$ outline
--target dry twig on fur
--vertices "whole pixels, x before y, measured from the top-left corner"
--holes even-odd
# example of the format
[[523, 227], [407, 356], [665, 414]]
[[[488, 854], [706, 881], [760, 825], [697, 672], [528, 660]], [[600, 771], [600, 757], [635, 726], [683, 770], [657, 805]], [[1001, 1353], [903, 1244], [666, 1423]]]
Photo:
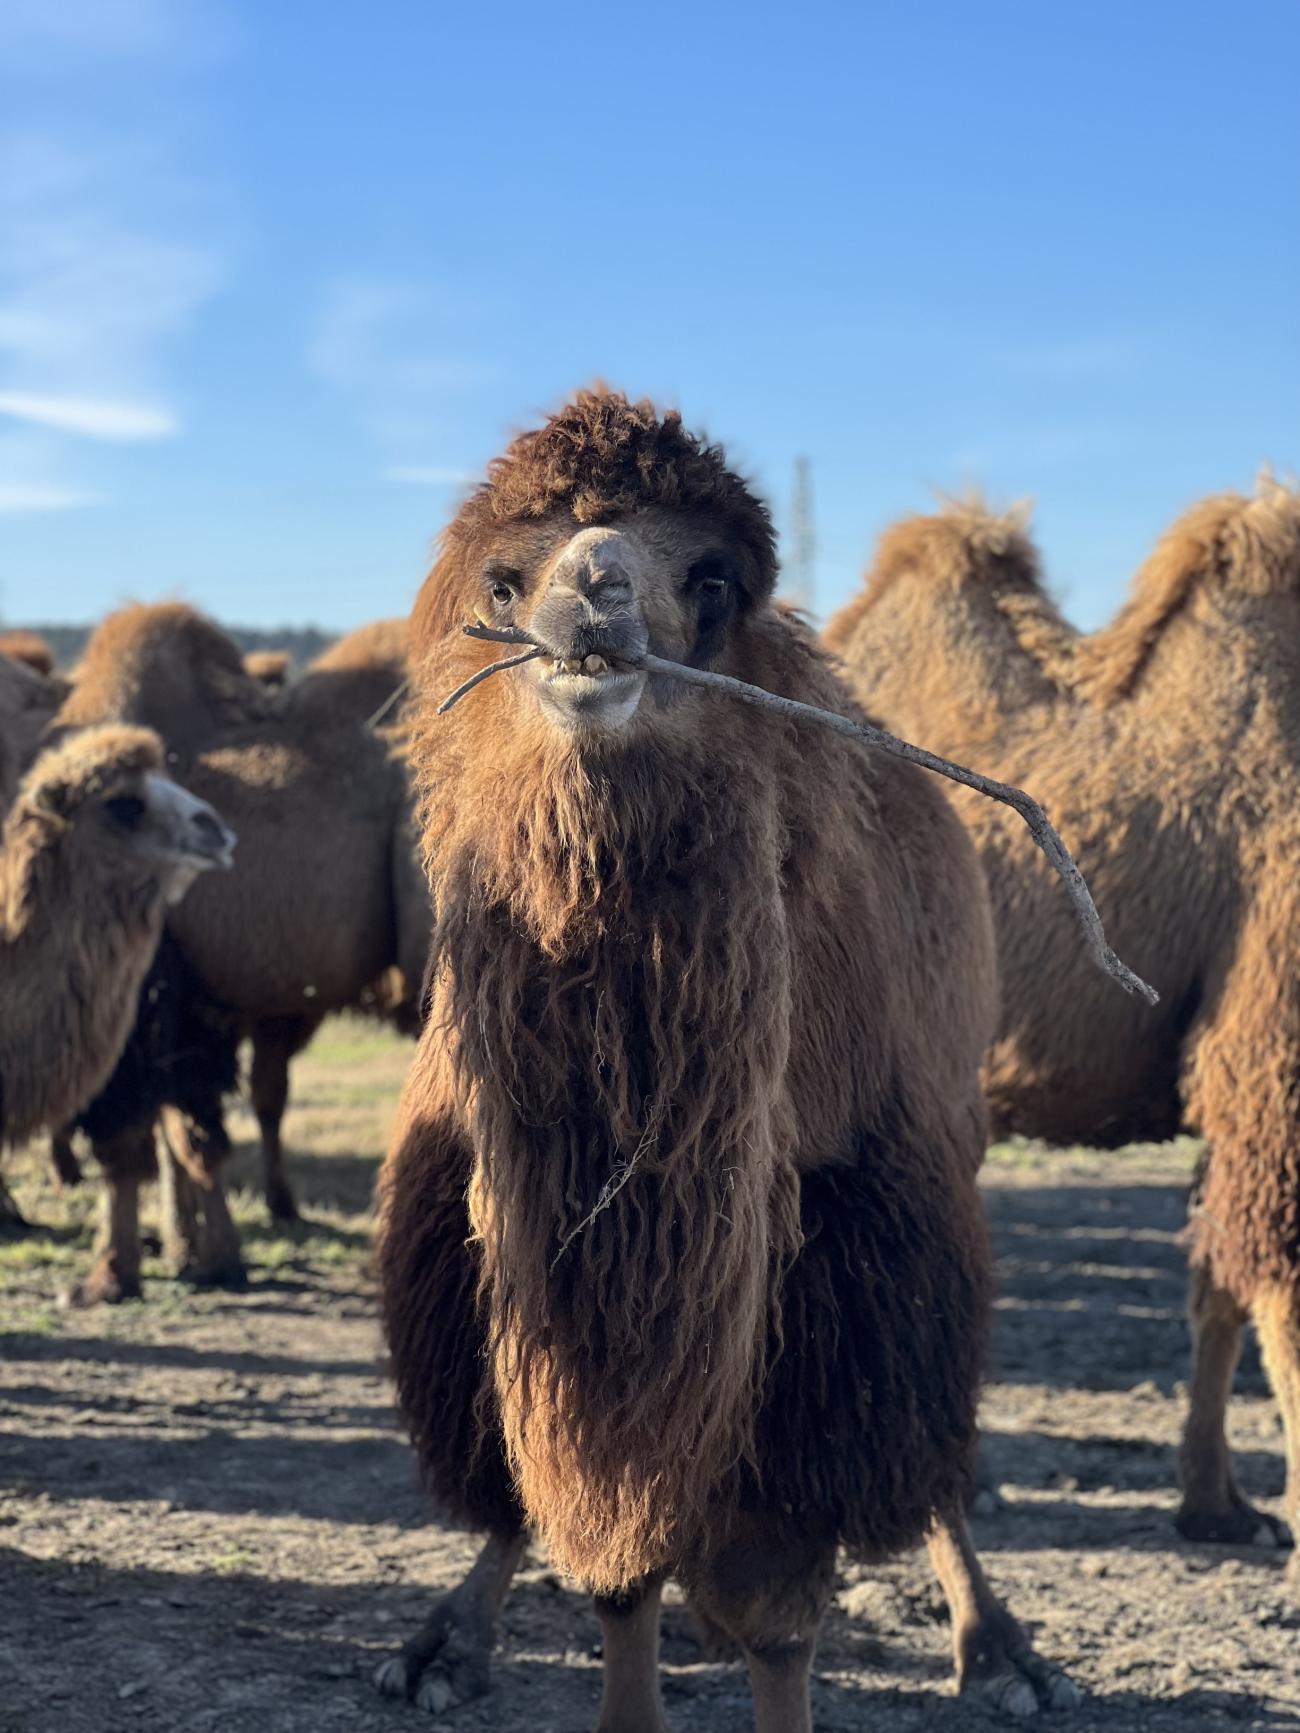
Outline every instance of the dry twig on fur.
[[[952, 780], [1011, 807], [1023, 818], [1033, 838], [1064, 883], [1080, 925], [1086, 947], [1096, 963], [1126, 989], [1154, 1006], [1160, 995], [1125, 964], [1106, 944], [1103, 926], [1082, 873], [1040, 804], [1023, 790], [985, 776], [902, 739], [873, 724], [852, 719], [797, 700], [786, 698], [731, 676], [691, 667], [647, 653], [637, 658], [626, 658], [626, 665], [693, 684], [717, 689], [745, 702], [832, 729]], [[439, 714], [447, 712], [477, 684], [498, 672], [543, 655], [559, 656], [557, 652], [517, 628], [497, 628], [479, 624], [463, 626], [465, 635], [475, 639], [524, 647], [527, 653], [496, 662], [480, 670], [439, 705]]]
[[[438, 707], [438, 714], [445, 714], [463, 697], [480, 683], [496, 673], [524, 664], [546, 653], [541, 647], [534, 644], [526, 653], [497, 661], [481, 669], [449, 695]], [[521, 637], [503, 640], [509, 642], [532, 643], [532, 641]], [[476, 631], [473, 635], [486, 635], [488, 629], [484, 628], [482, 634]], [[474, 629], [466, 627], [467, 634]]]

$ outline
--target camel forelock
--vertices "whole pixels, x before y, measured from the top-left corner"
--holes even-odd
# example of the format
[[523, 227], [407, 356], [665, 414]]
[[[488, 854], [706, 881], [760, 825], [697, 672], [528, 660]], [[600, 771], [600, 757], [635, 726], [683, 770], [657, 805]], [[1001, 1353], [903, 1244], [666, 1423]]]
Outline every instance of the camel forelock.
[[677, 410], [659, 412], [647, 399], [632, 403], [621, 393], [599, 388], [581, 392], [540, 428], [518, 436], [489, 466], [486, 479], [461, 508], [448, 533], [452, 544], [475, 539], [494, 526], [568, 511], [577, 525], [591, 524], [649, 506], [710, 515], [748, 552], [747, 591], [752, 601], [767, 600], [775, 586], [777, 571], [774, 533], [768, 508], [728, 464], [723, 450], [687, 431]]

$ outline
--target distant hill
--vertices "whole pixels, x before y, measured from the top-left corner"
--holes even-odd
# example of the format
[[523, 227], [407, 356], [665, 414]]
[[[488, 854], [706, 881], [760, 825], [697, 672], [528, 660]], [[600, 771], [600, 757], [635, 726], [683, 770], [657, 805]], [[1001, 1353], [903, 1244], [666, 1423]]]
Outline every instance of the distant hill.
[[[245, 653], [256, 650], [283, 650], [289, 653], [295, 671], [299, 670], [325, 650], [339, 636], [313, 627], [285, 627], [265, 629], [227, 625], [223, 628], [233, 637]], [[59, 667], [66, 670], [74, 666], [79, 659], [93, 627], [88, 625], [53, 625], [33, 622], [5, 620], [2, 629], [16, 629], [20, 626], [38, 633], [50, 644]]]

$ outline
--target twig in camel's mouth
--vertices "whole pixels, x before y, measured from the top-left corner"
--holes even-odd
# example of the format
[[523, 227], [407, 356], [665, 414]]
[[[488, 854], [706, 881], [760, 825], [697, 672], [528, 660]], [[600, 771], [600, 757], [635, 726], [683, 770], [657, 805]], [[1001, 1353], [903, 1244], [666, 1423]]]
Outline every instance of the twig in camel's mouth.
[[[1036, 843], [1061, 878], [1081, 929], [1084, 945], [1098, 966], [1127, 990], [1153, 1005], [1159, 1002], [1159, 993], [1120, 960], [1106, 942], [1101, 920], [1080, 869], [1039, 803], [1023, 790], [981, 774], [898, 737], [872, 723], [782, 696], [714, 670], [694, 668], [650, 653], [626, 660], [627, 669], [659, 674], [726, 693], [736, 699], [795, 719], [817, 723], [961, 784], [1013, 808], [1022, 817]], [[448, 711], [476, 685], [497, 672], [544, 655], [557, 665], [566, 659], [517, 627], [496, 628], [480, 623], [461, 627], [466, 637], [523, 647], [523, 653], [481, 669], [439, 705], [439, 714]]]

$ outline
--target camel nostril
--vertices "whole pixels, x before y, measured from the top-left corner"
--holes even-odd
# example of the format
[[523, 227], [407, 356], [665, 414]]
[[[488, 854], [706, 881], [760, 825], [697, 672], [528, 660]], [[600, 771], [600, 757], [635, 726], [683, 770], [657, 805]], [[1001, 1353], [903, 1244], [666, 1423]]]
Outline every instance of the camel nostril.
[[198, 839], [208, 848], [214, 852], [220, 852], [226, 848], [229, 840], [229, 835], [225, 827], [211, 809], [201, 808], [192, 815], [192, 825]]

